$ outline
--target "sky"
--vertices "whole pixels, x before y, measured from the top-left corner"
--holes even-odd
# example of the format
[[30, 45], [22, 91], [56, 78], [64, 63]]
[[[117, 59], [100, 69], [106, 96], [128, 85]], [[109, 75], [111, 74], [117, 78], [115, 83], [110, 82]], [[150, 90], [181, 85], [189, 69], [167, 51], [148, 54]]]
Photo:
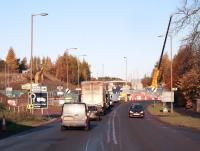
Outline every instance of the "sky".
[[[0, 7], [0, 58], [5, 59], [9, 48], [12, 47], [14, 50], [17, 58], [21, 58], [25, 57], [30, 58], [31, 46], [31, 15], [38, 13], [48, 13], [48, 16], [35, 16], [33, 19], [33, 55], [41, 57], [48, 56], [55, 62], [58, 56], [63, 54], [67, 48], [79, 48], [76, 50], [70, 50], [69, 53], [82, 59], [81, 55], [86, 54], [84, 58], [90, 65], [93, 77], [102, 76], [106, 76], [119, 77], [125, 80], [126, 74], [126, 61], [123, 57], [127, 57], [127, 73], [128, 79], [133, 78], [142, 78], [145, 74], [150, 75], [155, 64], [159, 59], [161, 53], [164, 37], [157, 37], [160, 35], [164, 35], [166, 31], [170, 15], [181, 5], [182, 0], [94, 0], [7, 0], [5, 1], [1, 0]], [[173, 55], [176, 54], [181, 44], [181, 40], [184, 35], [173, 35]], [[165, 52], [170, 53], [170, 41], [168, 40], [166, 45]]]

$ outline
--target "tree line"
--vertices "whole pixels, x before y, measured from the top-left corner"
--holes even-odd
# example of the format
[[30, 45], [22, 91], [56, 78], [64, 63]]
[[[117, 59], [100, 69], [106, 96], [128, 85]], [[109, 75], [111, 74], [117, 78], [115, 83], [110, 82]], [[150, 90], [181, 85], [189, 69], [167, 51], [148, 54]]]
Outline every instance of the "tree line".
[[28, 64], [27, 59], [26, 57], [25, 57], [21, 59], [17, 58], [15, 54], [14, 49], [10, 47], [7, 54], [5, 61], [0, 59], [0, 71], [2, 72], [17, 73], [27, 72], [25, 73], [30, 73], [31, 63], [32, 60], [32, 71], [33, 75], [34, 75], [43, 68], [44, 69], [44, 73], [53, 75], [55, 77], [60, 80], [64, 82], [67, 82], [67, 75], [68, 77], [69, 83], [73, 84], [77, 84], [78, 82], [78, 66], [79, 68], [79, 81], [89, 80], [91, 79], [91, 75], [90, 66], [83, 58], [83, 61], [82, 61], [76, 57], [71, 55], [66, 52], [63, 53], [63, 55], [58, 56], [55, 62], [56, 63], [53, 63], [50, 57], [42, 57], [44, 58], [36, 57], [34, 56], [30, 61]]
[[[172, 68], [173, 72], [172, 76], [173, 76], [172, 86], [178, 88], [177, 94], [179, 95], [180, 101], [183, 105], [187, 100], [194, 100], [200, 98], [200, 34], [199, 30], [200, 18], [200, 0], [194, 0], [190, 1], [184, 0], [182, 7], [178, 8], [175, 14], [174, 28], [173, 30], [177, 33], [181, 32], [186, 29], [189, 31], [188, 35], [183, 39], [183, 43], [178, 52], [172, 59], [173, 66]], [[171, 66], [170, 68], [171, 61], [166, 53], [163, 57], [161, 64], [160, 73], [158, 79], [158, 83], [166, 89], [170, 90], [171, 82], [170, 78], [170, 74]], [[152, 78], [146, 75], [145, 75], [142, 81], [144, 87], [150, 86]], [[155, 65], [156, 66], [158, 65], [158, 61]]]

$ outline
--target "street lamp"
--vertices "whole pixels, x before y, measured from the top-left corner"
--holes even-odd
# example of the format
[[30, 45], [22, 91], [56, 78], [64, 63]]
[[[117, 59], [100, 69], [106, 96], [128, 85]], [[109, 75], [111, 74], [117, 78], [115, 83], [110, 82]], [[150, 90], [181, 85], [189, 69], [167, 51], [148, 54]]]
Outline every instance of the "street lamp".
[[79, 74], [79, 69], [80, 71], [79, 66], [79, 57], [83, 56], [82, 57], [88, 56], [85, 54], [81, 54], [83, 55], [78, 55], [77, 63], [78, 69], [78, 90], [80, 88], [79, 84], [80, 86], [79, 82], [80, 84], [79, 79], [80, 79]]
[[127, 86], [127, 57], [124, 57], [126, 65], [125, 66], [125, 72], [126, 84]]
[[[171, 70], [170, 75], [171, 79], [170, 77], [171, 84], [170, 86], [171, 92], [171, 101], [174, 101], [173, 100], [173, 60], [172, 55], [173, 57], [172, 50], [173, 52], [172, 48], [173, 50], [172, 45], [172, 33], [169, 34], [170, 40], [170, 58], [171, 62], [170, 66]], [[171, 112], [173, 112], [173, 103], [171, 102]], [[158, 37], [163, 37], [163, 35], [159, 35]]]
[[104, 81], [104, 64], [102, 64], [102, 78]]
[[[68, 71], [69, 67], [69, 62], [68, 64], [69, 60], [67, 60], [67, 88], [69, 88], [68, 83], [69, 85], [69, 69]], [[67, 56], [69, 51], [70, 50], [77, 50], [79, 48], [67, 48], [66, 50], [67, 52]]]
[[46, 16], [49, 14], [45, 13], [39, 13], [35, 14], [32, 14], [31, 17], [31, 59], [30, 57], [31, 62], [31, 66], [30, 75], [31, 81], [30, 92], [32, 92], [32, 68], [33, 64], [32, 66], [33, 59], [32, 61], [33, 57], [32, 59], [33, 55], [33, 17], [36, 16]]
[[[32, 14], [31, 17], [31, 59], [30, 57], [31, 63], [30, 78], [31, 78], [30, 91], [32, 94], [32, 75], [33, 77], [32, 73], [33, 68], [32, 70], [32, 68], [33, 64], [32, 66], [33, 62], [32, 64], [33, 60], [33, 17], [36, 16], [46, 16], [49, 14], [45, 13], [39, 13], [35, 14]], [[31, 101], [30, 99], [31, 102], [28, 102], [32, 104], [32, 99]], [[32, 109], [32, 113], [33, 115], [33, 111]], [[42, 113], [43, 115], [43, 111], [42, 109]]]

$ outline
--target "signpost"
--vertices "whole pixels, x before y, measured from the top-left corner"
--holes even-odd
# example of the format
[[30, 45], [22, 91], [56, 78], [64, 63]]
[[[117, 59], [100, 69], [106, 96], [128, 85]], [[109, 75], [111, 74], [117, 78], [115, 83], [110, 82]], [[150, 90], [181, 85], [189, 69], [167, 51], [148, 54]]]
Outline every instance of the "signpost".
[[177, 91], [179, 89], [177, 88], [172, 88], [172, 91]]
[[6, 96], [12, 97], [12, 93], [13, 89], [12, 87], [6, 87]]
[[174, 102], [174, 93], [172, 93], [169, 91], [163, 91], [161, 97], [161, 101], [164, 102]]
[[[161, 100], [163, 103], [163, 112], [168, 112], [168, 109], [166, 107], [166, 103], [169, 102], [173, 103], [174, 101], [174, 92], [170, 91], [163, 91], [161, 96]], [[172, 111], [172, 107], [171, 105], [171, 109]]]
[[33, 108], [36, 109], [47, 109], [48, 107], [48, 93], [46, 92], [37, 92], [33, 93], [35, 94], [35, 99], [32, 100]]
[[42, 115], [43, 113], [43, 109], [47, 109], [48, 107], [48, 96], [47, 87], [45, 86], [34, 85], [33, 84], [31, 93], [29, 93], [29, 100], [30, 100], [27, 106], [27, 108], [31, 110], [32, 109], [41, 109]]

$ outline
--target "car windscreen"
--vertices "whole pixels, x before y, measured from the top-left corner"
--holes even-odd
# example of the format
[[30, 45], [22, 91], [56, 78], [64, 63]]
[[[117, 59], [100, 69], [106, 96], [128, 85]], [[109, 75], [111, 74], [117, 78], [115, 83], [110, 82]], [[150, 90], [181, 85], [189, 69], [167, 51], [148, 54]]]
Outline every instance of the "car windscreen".
[[70, 114], [85, 114], [86, 110], [86, 109], [84, 104], [64, 104], [63, 109], [63, 115]]
[[135, 106], [131, 106], [131, 110], [143, 110], [143, 106], [141, 105], [133, 105]]

